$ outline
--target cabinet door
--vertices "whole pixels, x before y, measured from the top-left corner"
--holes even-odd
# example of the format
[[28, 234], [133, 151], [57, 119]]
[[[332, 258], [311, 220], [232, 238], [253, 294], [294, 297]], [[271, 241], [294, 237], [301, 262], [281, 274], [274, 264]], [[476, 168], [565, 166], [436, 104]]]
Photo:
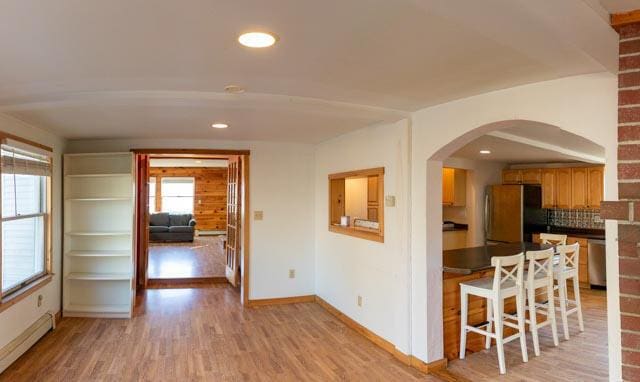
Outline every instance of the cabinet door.
[[524, 169], [526, 170], [522, 170], [522, 183], [527, 184], [541, 184], [542, 180], [542, 170], [540, 169]]
[[502, 175], [502, 183], [505, 184], [521, 184], [522, 182], [522, 174], [521, 170], [503, 170]]
[[554, 208], [556, 205], [556, 171], [553, 169], [544, 169], [541, 171], [542, 197], [542, 208]]
[[466, 205], [466, 177], [467, 171], [462, 169], [454, 169], [454, 179], [453, 188], [454, 192], [453, 205], [462, 207]]
[[600, 208], [600, 204], [603, 198], [603, 176], [604, 168], [600, 166], [598, 167], [588, 168], [588, 208]]
[[443, 168], [442, 175], [442, 203], [446, 205], [453, 205], [455, 196], [454, 191], [454, 178], [455, 176], [454, 169], [450, 168]]
[[555, 183], [556, 207], [561, 208], [571, 208], [572, 186], [572, 173], [570, 168], [561, 168], [555, 170]]
[[572, 188], [571, 195], [572, 195], [571, 202], [571, 208], [582, 209], [587, 208], [588, 202], [587, 198], [588, 192], [588, 168], [574, 168], [570, 170], [572, 174], [571, 187]]

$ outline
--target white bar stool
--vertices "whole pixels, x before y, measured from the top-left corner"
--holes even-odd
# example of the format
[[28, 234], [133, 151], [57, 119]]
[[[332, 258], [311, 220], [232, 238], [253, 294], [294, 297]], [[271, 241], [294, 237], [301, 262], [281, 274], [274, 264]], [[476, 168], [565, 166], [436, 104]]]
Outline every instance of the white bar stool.
[[[553, 262], [555, 253], [553, 248], [544, 250], [532, 251], [526, 251], [526, 258], [529, 262], [528, 269], [524, 276], [524, 280], [525, 290], [527, 294], [527, 306], [529, 313], [529, 317], [526, 321], [532, 334], [535, 355], [539, 357], [540, 351], [538, 333], [539, 329], [548, 325], [551, 326], [553, 341], [555, 346], [559, 345], [556, 323], [554, 289], [554, 271]], [[546, 288], [547, 300], [545, 303], [536, 302], [536, 290], [540, 288]], [[537, 312], [547, 316], [544, 322], [537, 323]]]
[[567, 237], [567, 235], [560, 234], [540, 233], [540, 235], [539, 236], [542, 244], [561, 245], [566, 245]]
[[[559, 309], [561, 316], [563, 326], [564, 336], [566, 340], [570, 339], [568, 325], [568, 314], [577, 313], [579, 325], [579, 329], [582, 333], [584, 329], [583, 317], [581, 307], [578, 271], [579, 265], [579, 243], [575, 243], [571, 245], [560, 245], [555, 248], [560, 257], [559, 262], [554, 268], [554, 278], [557, 284], [555, 288], [559, 291]], [[567, 293], [567, 282], [568, 278], [572, 280], [574, 291], [574, 300], [569, 300]], [[575, 305], [572, 309], [567, 309], [569, 304]]]
[[[490, 349], [491, 337], [496, 341], [500, 373], [505, 375], [506, 371], [504, 352], [504, 344], [520, 337], [523, 362], [528, 362], [526, 342], [523, 275], [524, 271], [524, 253], [511, 256], [497, 256], [491, 258], [491, 265], [495, 267], [494, 276], [460, 283], [461, 291], [461, 326], [460, 349], [460, 359], [464, 359], [466, 350], [466, 336], [469, 331], [481, 334], [486, 337], [485, 348]], [[473, 295], [487, 299], [487, 323], [477, 326], [467, 325], [468, 307], [468, 295]], [[517, 316], [516, 314], [517, 324], [503, 320], [505, 318], [512, 320], [513, 316], [504, 314], [504, 299], [516, 296]], [[516, 334], [503, 339], [503, 329], [504, 325], [519, 330]], [[495, 334], [491, 331], [492, 322], [495, 322]], [[486, 326], [487, 330], [479, 329]], [[505, 267], [512, 267], [510, 271]]]

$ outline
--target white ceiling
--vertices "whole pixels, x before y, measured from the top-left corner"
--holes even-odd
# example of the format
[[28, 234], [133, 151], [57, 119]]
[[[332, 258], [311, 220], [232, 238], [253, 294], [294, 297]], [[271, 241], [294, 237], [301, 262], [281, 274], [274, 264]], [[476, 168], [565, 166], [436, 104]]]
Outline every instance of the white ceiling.
[[[157, 0], [153, 2], [122, 0], [101, 1], [63, 0], [45, 2], [38, 0], [3, 0], [0, 15], [0, 111], [71, 139], [94, 138], [196, 138], [317, 142], [372, 124], [395, 121], [422, 107], [521, 84], [586, 73], [617, 70], [617, 35], [584, 0], [564, 0], [560, 2], [449, 0], [333, 0], [313, 1], [283, 0], [187, 1]], [[273, 48], [253, 51], [236, 43], [238, 33], [258, 29], [275, 32], [281, 39]], [[225, 94], [222, 88], [230, 83], [247, 87], [247, 93], [238, 95]], [[212, 130], [209, 125], [220, 120], [232, 126], [226, 130]]]
[[[586, 139], [553, 126], [523, 121], [516, 125], [478, 138], [455, 152], [452, 157], [486, 161], [504, 162], [510, 164], [545, 163], [576, 162], [604, 163], [604, 148], [601, 146]], [[480, 150], [491, 150], [491, 155], [480, 154]]]
[[150, 167], [224, 167], [224, 168], [228, 167], [228, 160], [208, 159], [202, 159], [180, 158], [150, 158]]

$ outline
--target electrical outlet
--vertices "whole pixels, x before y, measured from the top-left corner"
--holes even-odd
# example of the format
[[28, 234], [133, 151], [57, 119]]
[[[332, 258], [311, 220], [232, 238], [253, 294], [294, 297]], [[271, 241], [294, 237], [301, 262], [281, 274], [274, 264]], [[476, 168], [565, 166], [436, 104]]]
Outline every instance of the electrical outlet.
[[289, 272], [289, 278], [291, 279], [295, 278], [295, 269], [290, 269]]
[[363, 301], [362, 296], [358, 295], [357, 298], [357, 305], [360, 307], [362, 307], [362, 303]]
[[37, 307], [41, 307], [43, 301], [43, 297], [42, 295], [38, 295], [37, 302]]
[[254, 220], [259, 221], [263, 220], [263, 211], [254, 211]]

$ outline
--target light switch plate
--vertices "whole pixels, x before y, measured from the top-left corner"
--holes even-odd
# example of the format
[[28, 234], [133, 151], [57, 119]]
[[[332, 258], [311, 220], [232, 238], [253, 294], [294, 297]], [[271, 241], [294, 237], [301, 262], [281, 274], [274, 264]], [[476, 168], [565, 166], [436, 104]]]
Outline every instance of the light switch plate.
[[396, 203], [396, 199], [394, 195], [386, 195], [385, 198], [385, 205], [388, 207], [395, 207]]
[[254, 220], [258, 221], [259, 220], [263, 220], [263, 211], [254, 211]]

